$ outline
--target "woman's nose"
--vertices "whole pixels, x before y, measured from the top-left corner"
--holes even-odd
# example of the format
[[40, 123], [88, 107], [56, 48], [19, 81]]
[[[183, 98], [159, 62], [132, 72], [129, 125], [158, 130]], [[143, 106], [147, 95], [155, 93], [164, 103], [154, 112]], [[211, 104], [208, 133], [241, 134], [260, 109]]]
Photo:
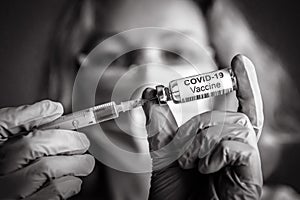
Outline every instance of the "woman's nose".
[[129, 70], [132, 77], [131, 82], [139, 83], [138, 84], [143, 87], [140, 88], [142, 88], [147, 85], [156, 83], [159, 80], [161, 80], [160, 76], [163, 74], [166, 75], [166, 68], [164, 64], [163, 63], [163, 54], [162, 50], [158, 49], [150, 48], [145, 49], [137, 50], [131, 53], [131, 65], [129, 66]]
[[133, 60], [132, 64], [136, 66], [151, 64], [157, 63], [161, 63], [162, 61], [162, 51], [158, 49], [150, 48], [146, 48], [148, 49], [143, 49], [135, 51], [133, 54]]

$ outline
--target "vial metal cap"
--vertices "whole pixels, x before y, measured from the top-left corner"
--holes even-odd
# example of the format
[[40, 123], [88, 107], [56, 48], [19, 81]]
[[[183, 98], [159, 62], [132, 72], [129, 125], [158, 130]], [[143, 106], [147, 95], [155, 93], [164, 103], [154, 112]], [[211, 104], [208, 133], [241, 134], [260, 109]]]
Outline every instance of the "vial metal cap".
[[171, 100], [169, 90], [168, 88], [162, 85], [157, 85], [159, 86], [156, 86], [157, 95], [156, 95], [159, 102], [159, 104], [166, 104], [167, 102], [167, 101]]

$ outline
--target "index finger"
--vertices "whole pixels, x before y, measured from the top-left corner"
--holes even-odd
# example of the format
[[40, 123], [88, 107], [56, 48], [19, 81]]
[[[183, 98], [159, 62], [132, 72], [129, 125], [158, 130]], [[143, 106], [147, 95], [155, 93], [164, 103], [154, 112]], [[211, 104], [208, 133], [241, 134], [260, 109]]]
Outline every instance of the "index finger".
[[178, 127], [177, 123], [168, 105], [160, 106], [156, 100], [152, 100], [156, 95], [156, 90], [150, 88], [146, 88], [143, 93], [142, 98], [150, 100], [148, 101], [143, 105], [143, 109], [146, 117], [146, 127], [150, 149], [152, 151], [159, 149], [169, 143], [173, 138], [175, 134]]
[[47, 123], [56, 119], [63, 114], [63, 106], [59, 103], [48, 100], [44, 100], [31, 105], [25, 105], [17, 107], [13, 107], [5, 108], [0, 109], [0, 139], [5, 139], [12, 135], [13, 135], [25, 130], [28, 131], [32, 129], [33, 127], [41, 125]]
[[236, 94], [239, 104], [238, 108], [238, 112], [241, 112], [247, 115], [250, 121], [251, 122], [256, 133], [257, 139], [260, 137], [263, 125], [264, 119], [263, 108], [263, 104], [261, 94], [259, 87], [256, 73], [255, 68], [252, 62], [248, 58], [244, 56], [239, 54], [232, 59], [231, 66], [236, 76], [238, 89]]

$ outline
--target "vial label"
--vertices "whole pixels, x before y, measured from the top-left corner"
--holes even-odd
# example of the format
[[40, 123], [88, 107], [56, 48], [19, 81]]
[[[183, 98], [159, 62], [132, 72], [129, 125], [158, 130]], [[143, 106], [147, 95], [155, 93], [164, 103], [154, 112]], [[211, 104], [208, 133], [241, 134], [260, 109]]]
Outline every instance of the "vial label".
[[209, 97], [216, 96], [228, 93], [233, 91], [234, 89], [231, 75], [228, 69], [223, 69], [216, 71], [202, 74], [194, 76], [192, 76], [181, 79], [176, 80], [178, 85], [178, 89], [180, 94], [181, 101], [182, 103], [192, 101]]

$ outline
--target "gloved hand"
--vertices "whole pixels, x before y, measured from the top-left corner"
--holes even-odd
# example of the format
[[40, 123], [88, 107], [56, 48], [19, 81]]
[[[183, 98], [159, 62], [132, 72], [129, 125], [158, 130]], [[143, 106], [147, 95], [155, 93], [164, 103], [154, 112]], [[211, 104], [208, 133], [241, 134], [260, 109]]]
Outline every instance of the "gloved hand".
[[[263, 117], [262, 102], [254, 67], [250, 60], [240, 54], [232, 60], [232, 68], [236, 75], [238, 87], [237, 98], [239, 102], [239, 106], [237, 112], [216, 111], [207, 112], [194, 117], [178, 128], [175, 120], [168, 106], [160, 106], [154, 101], [150, 101], [143, 107], [146, 114], [148, 137], [153, 165], [153, 169], [150, 192], [150, 199], [210, 199], [259, 199], [261, 195], [262, 181], [261, 163], [257, 144], [261, 131], [263, 123]], [[146, 89], [143, 94], [143, 98], [152, 99], [155, 95], [156, 91], [152, 89]], [[177, 158], [177, 161], [172, 162]]]
[[[52, 121], [61, 116], [63, 112], [63, 108], [61, 104], [47, 100], [28, 106], [22, 106], [15, 108], [6, 108], [0, 109], [0, 199], [17, 199], [21, 198], [30, 199], [65, 199], [77, 194], [80, 190], [82, 180], [76, 176], [86, 176], [93, 170], [95, 161], [91, 155], [85, 154], [89, 147], [89, 142], [87, 138], [83, 133], [67, 130], [38, 130], [38, 126]], [[28, 132], [25, 134], [18, 134], [21, 132]]]

